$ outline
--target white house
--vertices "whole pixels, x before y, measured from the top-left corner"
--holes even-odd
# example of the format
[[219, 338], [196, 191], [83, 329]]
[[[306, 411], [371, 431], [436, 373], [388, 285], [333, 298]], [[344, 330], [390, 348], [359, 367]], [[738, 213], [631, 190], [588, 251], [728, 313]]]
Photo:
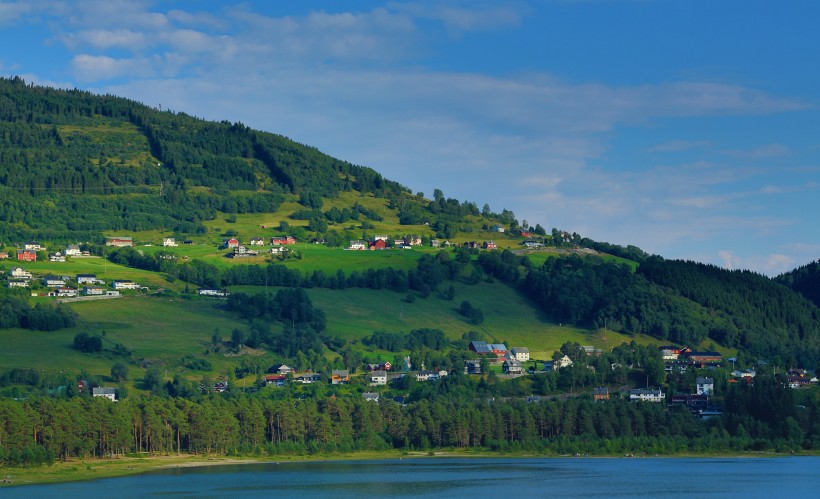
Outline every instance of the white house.
[[712, 395], [714, 391], [714, 379], [709, 377], [696, 377], [696, 393], [699, 395]]
[[66, 256], [60, 252], [56, 252], [49, 255], [49, 261], [52, 262], [66, 262]]
[[527, 347], [512, 347], [511, 350], [514, 359], [518, 360], [520, 362], [525, 362], [530, 359], [530, 355], [529, 351]]
[[106, 387], [94, 387], [92, 390], [93, 397], [103, 397], [115, 402], [116, 402], [116, 388]]
[[24, 244], [24, 250], [36, 251], [40, 251], [44, 249], [45, 248], [38, 243], [34, 242], [29, 242]]
[[77, 245], [68, 245], [63, 253], [67, 256], [81, 256], [82, 253], [79, 246]]
[[665, 393], [660, 389], [652, 389], [646, 388], [644, 389], [634, 389], [630, 391], [630, 401], [634, 402], [634, 401], [657, 402], [655, 403], [663, 402], [665, 398]]
[[174, 237], [167, 237], [163, 238], [163, 246], [166, 247], [176, 247], [177, 245], [176, 241]]
[[43, 284], [47, 287], [53, 288], [57, 288], [64, 287], [66, 284], [64, 280], [54, 276], [46, 276], [43, 280]]
[[379, 386], [387, 384], [387, 371], [374, 371], [370, 373], [370, 386]]
[[76, 274], [76, 280], [77, 284], [97, 284], [98, 282], [97, 277], [96, 279], [96, 274]]
[[114, 280], [112, 285], [115, 290], [134, 289], [138, 289], [142, 286], [129, 280]]
[[14, 278], [21, 279], [32, 279], [32, 274], [20, 267], [14, 267], [10, 269], [10, 276]]
[[367, 249], [367, 245], [364, 241], [360, 240], [353, 240], [355, 241], [351, 241], [349, 246], [348, 247], [349, 250], [363, 250]]
[[561, 369], [559, 368], [569, 367], [573, 365], [573, 361], [566, 355], [565, 354], [562, 358], [558, 359], [553, 362], [553, 368], [556, 370]]
[[73, 288], [61, 287], [56, 290], [55, 295], [55, 296], [60, 297], [76, 297], [77, 295], [77, 290]]
[[9, 280], [7, 284], [9, 289], [10, 288], [24, 288], [29, 286], [29, 281], [27, 280]]
[[82, 294], [88, 296], [105, 295], [105, 289], [101, 287], [97, 286], [84, 286], [82, 289]]

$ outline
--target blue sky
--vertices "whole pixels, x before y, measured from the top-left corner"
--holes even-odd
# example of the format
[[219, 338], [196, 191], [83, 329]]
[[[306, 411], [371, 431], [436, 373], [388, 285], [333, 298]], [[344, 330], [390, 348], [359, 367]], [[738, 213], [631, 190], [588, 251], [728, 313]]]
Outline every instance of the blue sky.
[[820, 17], [820, 3], [813, 1], [699, 0], [387, 1], [330, 2], [86, 1], [0, 1], [0, 72], [41, 84], [110, 93], [208, 119], [237, 121], [314, 146], [341, 159], [375, 168], [386, 176], [428, 196], [438, 187], [446, 196], [512, 210], [520, 221], [572, 231], [597, 240], [635, 245], [668, 258], [690, 259], [774, 275], [820, 258], [820, 40], [814, 25]]

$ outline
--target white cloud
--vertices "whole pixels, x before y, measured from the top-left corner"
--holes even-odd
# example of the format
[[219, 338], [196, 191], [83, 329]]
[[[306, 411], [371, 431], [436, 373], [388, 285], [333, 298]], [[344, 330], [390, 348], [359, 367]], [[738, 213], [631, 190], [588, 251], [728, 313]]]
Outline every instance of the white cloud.
[[791, 256], [780, 254], [756, 255], [745, 257], [741, 257], [729, 250], [723, 250], [718, 252], [718, 256], [724, 267], [731, 270], [744, 269], [753, 269], [767, 276], [773, 277], [788, 271], [795, 267], [797, 262]]
[[390, 6], [401, 12], [405, 12], [415, 18], [432, 20], [442, 22], [449, 31], [456, 34], [467, 32], [486, 31], [493, 31], [518, 26], [526, 9], [518, 5], [505, 5], [485, 7], [479, 6], [472, 2], [465, 7], [461, 7], [451, 4], [414, 3], [395, 3]]

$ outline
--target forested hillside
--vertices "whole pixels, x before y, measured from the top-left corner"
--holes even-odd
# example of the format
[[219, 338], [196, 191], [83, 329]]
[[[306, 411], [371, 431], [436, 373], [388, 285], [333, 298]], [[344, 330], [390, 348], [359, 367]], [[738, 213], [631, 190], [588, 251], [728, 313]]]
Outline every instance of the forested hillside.
[[781, 283], [798, 292], [813, 302], [815, 305], [820, 306], [820, 260], [805, 265], [777, 277], [775, 281]]
[[404, 189], [372, 170], [340, 161], [278, 135], [254, 131], [238, 123], [203, 121], [181, 113], [161, 112], [130, 100], [108, 95], [100, 96], [77, 90], [65, 91], [27, 85], [22, 79], [0, 79], [0, 188], [4, 192], [0, 211], [0, 238], [7, 240], [47, 239], [54, 241], [99, 240], [100, 230], [145, 230], [161, 228], [182, 233], [205, 232], [201, 222], [215, 218], [217, 211], [225, 213], [274, 212], [286, 193], [297, 194], [303, 204], [311, 208], [320, 208], [322, 197], [333, 197], [343, 190], [354, 189], [386, 197], [396, 195]]

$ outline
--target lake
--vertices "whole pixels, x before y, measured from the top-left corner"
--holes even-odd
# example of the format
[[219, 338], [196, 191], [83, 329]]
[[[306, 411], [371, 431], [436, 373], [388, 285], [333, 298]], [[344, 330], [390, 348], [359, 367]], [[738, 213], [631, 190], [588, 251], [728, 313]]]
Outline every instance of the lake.
[[480, 498], [559, 497], [763, 497], [816, 498], [820, 492], [820, 457], [731, 458], [431, 458], [251, 464], [166, 469], [135, 476], [73, 483], [3, 488], [0, 494], [3, 498], [59, 497], [65, 499], [76, 497], [109, 497], [126, 498], [149, 497], [244, 498], [262, 497], [333, 498], [407, 497]]

